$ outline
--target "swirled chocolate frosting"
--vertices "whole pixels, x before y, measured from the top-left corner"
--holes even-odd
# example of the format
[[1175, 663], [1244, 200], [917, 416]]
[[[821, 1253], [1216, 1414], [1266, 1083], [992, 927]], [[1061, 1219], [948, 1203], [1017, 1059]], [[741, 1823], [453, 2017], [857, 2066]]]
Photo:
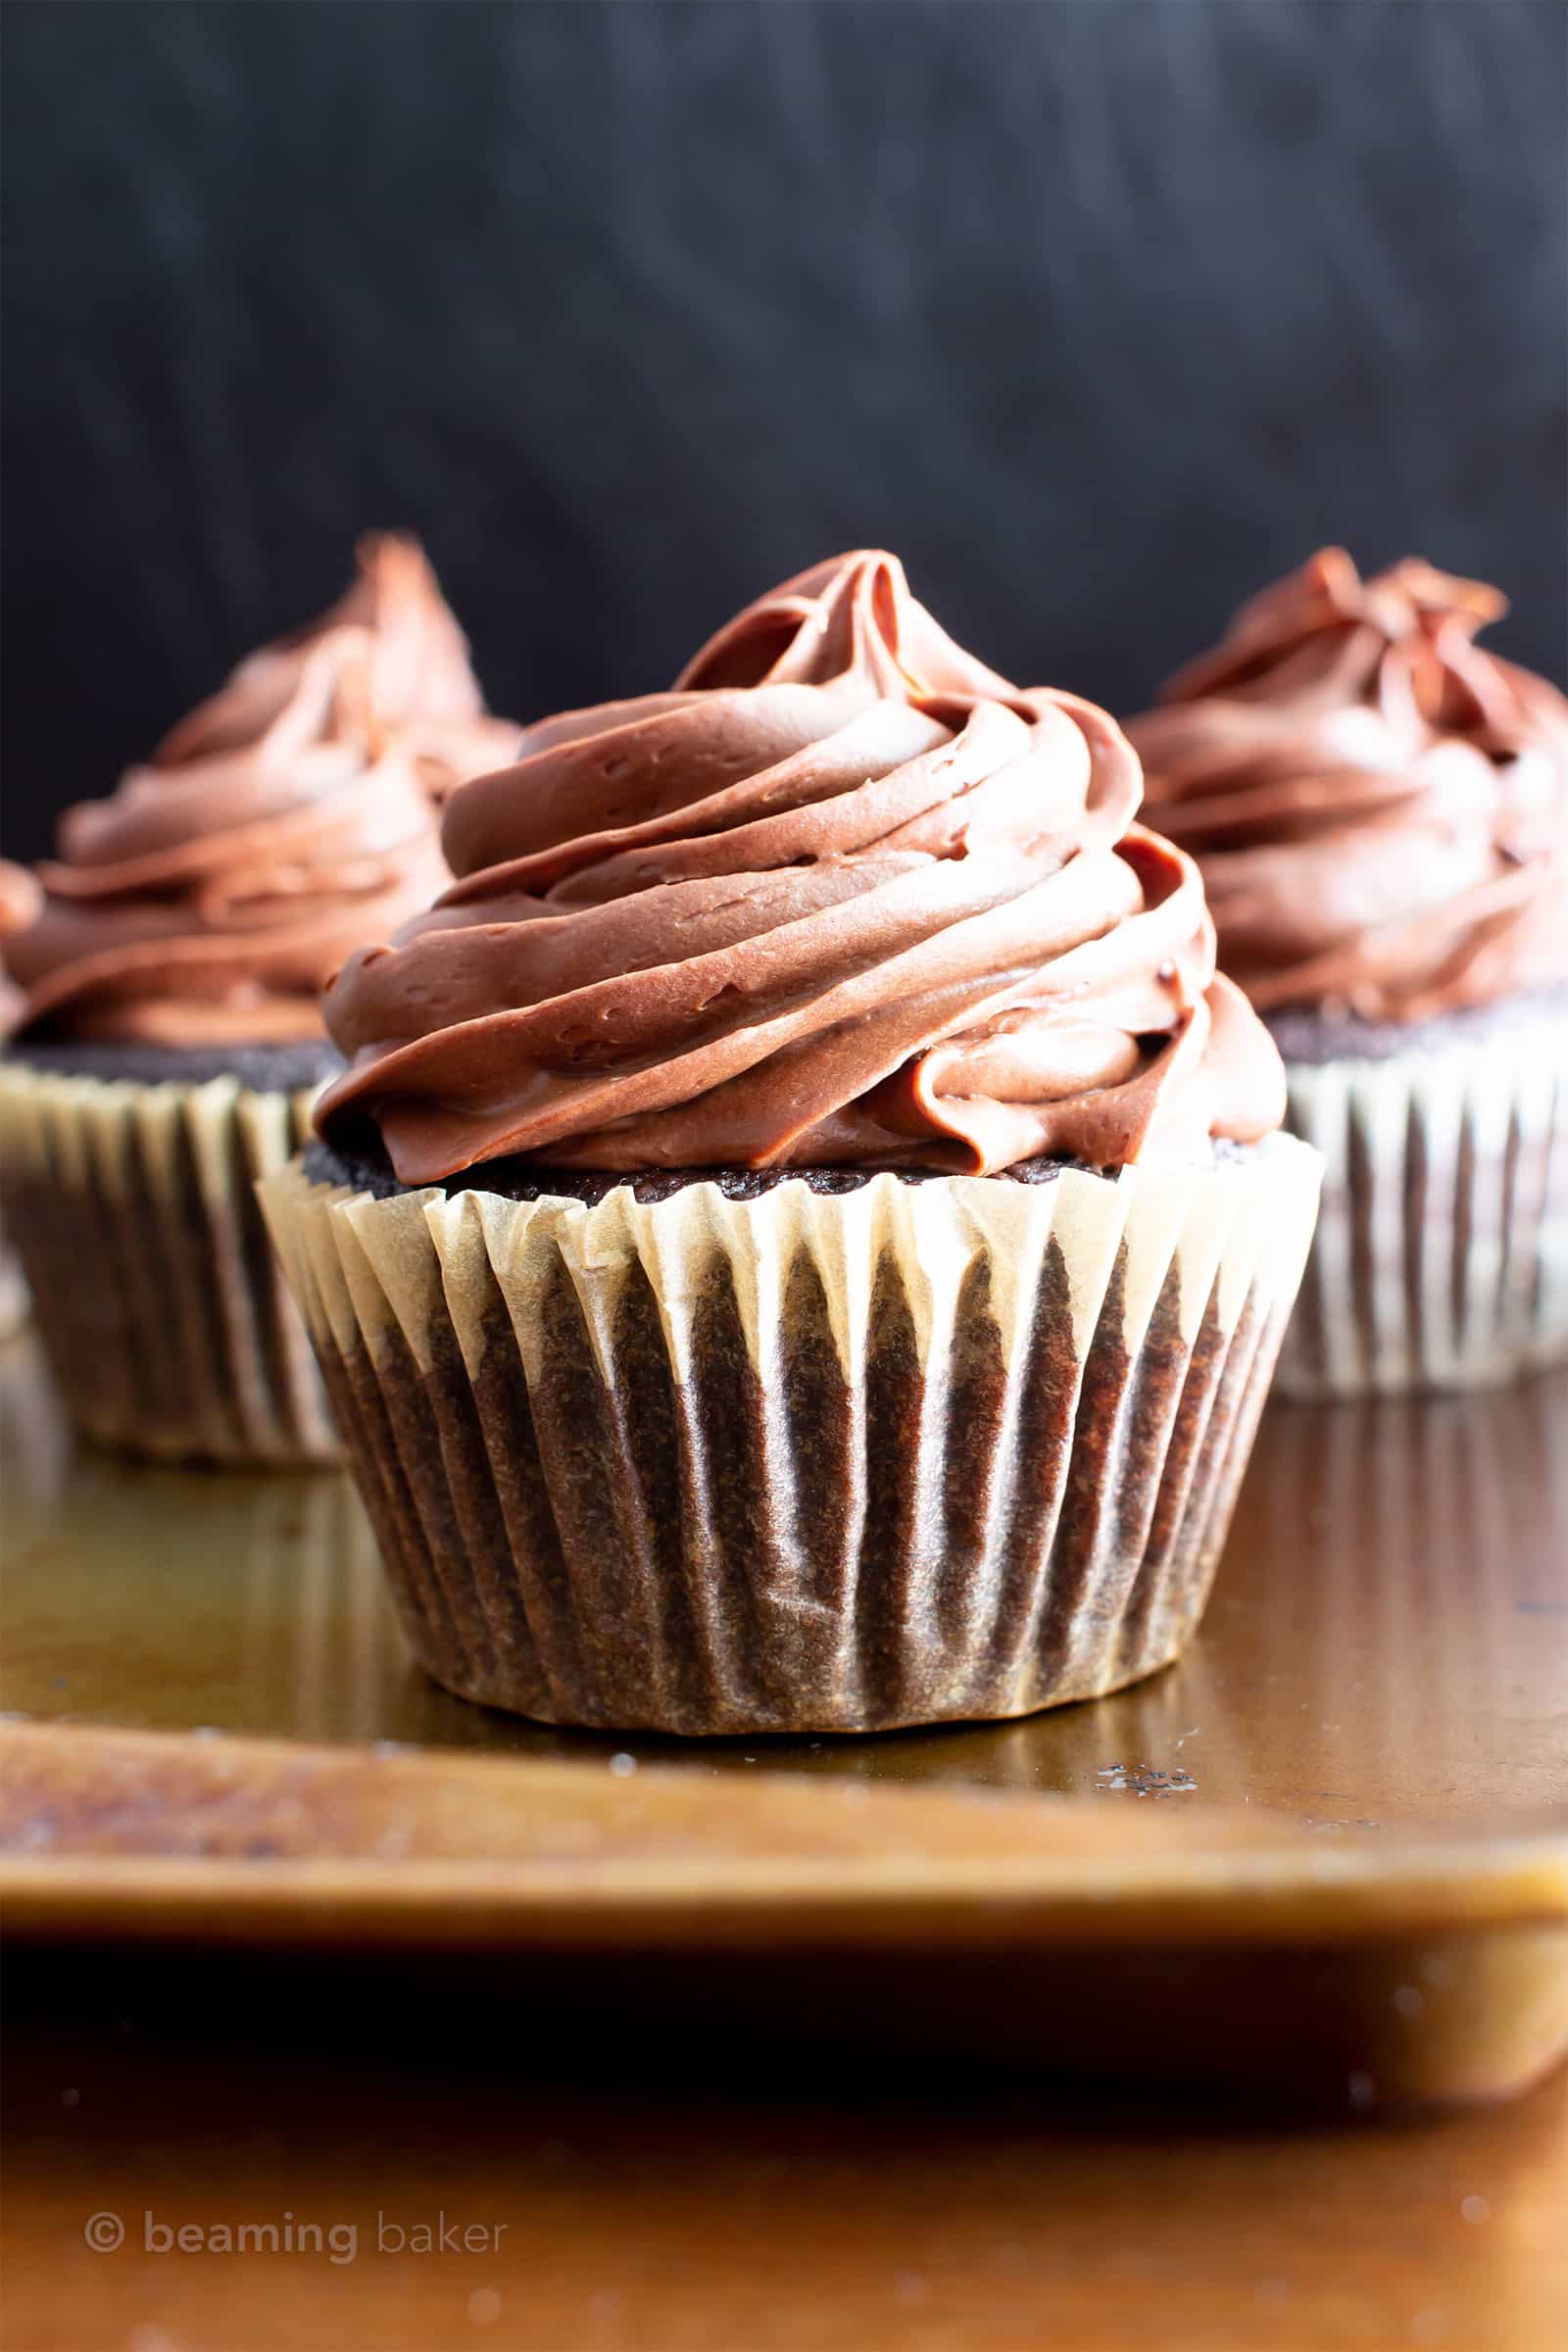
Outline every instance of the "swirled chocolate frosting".
[[1221, 965], [1260, 1009], [1312, 1006], [1375, 1021], [1417, 1021], [1568, 976], [1568, 701], [1546, 682], [1475, 645], [1475, 632], [1507, 609], [1494, 589], [1448, 576], [1412, 558], [1366, 581], [1344, 550], [1330, 548], [1240, 610], [1220, 647], [1169, 680], [1160, 707], [1130, 724], [1153, 819], [1199, 861], [1218, 931]]
[[321, 1133], [343, 1141], [373, 1119], [404, 1183], [429, 1182], [503, 1154], [593, 1170], [865, 1163], [982, 1173], [1047, 1152], [1115, 1167], [1159, 1142], [1206, 1152], [1210, 1135], [1251, 1139], [1280, 1123], [1284, 1082], [1275, 1051], [1243, 1002], [1214, 977], [1213, 940], [1196, 870], [1179, 852], [1131, 823], [1141, 794], [1137, 759], [1105, 713], [1063, 693], [1020, 693], [954, 645], [914, 600], [894, 558], [863, 552], [819, 566], [754, 605], [707, 645], [668, 693], [569, 713], [529, 728], [515, 765], [463, 785], [447, 806], [444, 841], [457, 883], [392, 943], [355, 954], [325, 998], [328, 1029], [351, 1065], [319, 1106]]
[[376, 532], [360, 540], [355, 577], [342, 599], [323, 615], [257, 650], [240, 662], [218, 692], [175, 724], [152, 756], [154, 766], [180, 766], [257, 743], [296, 695], [307, 662], [322, 639], [347, 626], [366, 633], [365, 696], [380, 729], [397, 736], [417, 761], [425, 781], [438, 799], [457, 782], [513, 757], [521, 729], [488, 713], [470, 663], [467, 642], [418, 543], [407, 535]]
[[74, 808], [61, 822], [58, 858], [37, 869], [43, 897], [0, 938], [7, 1028], [38, 1036], [190, 1048], [320, 1037], [319, 990], [352, 948], [405, 920], [450, 879], [440, 852], [438, 804], [458, 779], [512, 754], [521, 730], [485, 715], [462, 637], [420, 551], [410, 541], [378, 537], [361, 546], [359, 579], [333, 614], [242, 662], [222, 690], [172, 730], [147, 763], [128, 770], [110, 799]]

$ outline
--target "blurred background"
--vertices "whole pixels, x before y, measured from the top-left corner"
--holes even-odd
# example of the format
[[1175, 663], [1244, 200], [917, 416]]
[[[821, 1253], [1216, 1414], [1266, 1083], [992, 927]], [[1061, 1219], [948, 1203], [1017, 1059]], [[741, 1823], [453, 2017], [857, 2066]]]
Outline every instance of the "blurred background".
[[1563, 679], [1568, 350], [1568, 12], [1555, 0], [7, 0], [4, 28], [5, 334], [4, 741], [6, 847], [36, 856], [66, 802], [100, 792], [248, 648], [337, 595], [361, 528], [397, 523], [423, 534], [497, 709], [516, 716], [660, 685], [737, 605], [826, 552], [886, 543], [953, 632], [1008, 674], [1074, 687], [1127, 713], [1254, 588], [1331, 538], [1374, 565], [1409, 550], [1503, 585], [1515, 600], [1498, 647]]

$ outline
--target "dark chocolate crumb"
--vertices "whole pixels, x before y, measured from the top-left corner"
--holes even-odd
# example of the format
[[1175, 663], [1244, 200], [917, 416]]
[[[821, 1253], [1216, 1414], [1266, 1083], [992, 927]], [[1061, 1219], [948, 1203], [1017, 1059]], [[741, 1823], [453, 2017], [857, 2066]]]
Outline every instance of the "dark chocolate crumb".
[[8, 1042], [3, 1058], [48, 1074], [153, 1085], [171, 1082], [194, 1087], [229, 1075], [250, 1091], [292, 1093], [320, 1084], [342, 1068], [342, 1058], [326, 1038], [273, 1043], [257, 1042], [190, 1049], [145, 1044], [86, 1043], [26, 1038]]
[[[752, 1200], [790, 1181], [802, 1181], [817, 1195], [832, 1196], [857, 1192], [879, 1173], [893, 1173], [903, 1183], [913, 1185], [949, 1177], [954, 1170], [846, 1166], [717, 1167], [683, 1170], [659, 1169], [638, 1174], [551, 1168], [528, 1156], [493, 1158], [445, 1178], [438, 1187], [450, 1197], [471, 1189], [519, 1202], [564, 1198], [595, 1206], [619, 1186], [629, 1186], [640, 1204], [657, 1204], [695, 1183], [711, 1182], [727, 1200]], [[307, 1149], [304, 1171], [311, 1182], [345, 1187], [384, 1200], [410, 1189], [398, 1181], [384, 1152], [368, 1141], [349, 1152], [316, 1139]], [[1040, 1156], [998, 1172], [995, 1180], [1036, 1186], [1052, 1182], [1066, 1168], [1083, 1164], [1058, 1156]], [[1247, 1158], [1249, 1148], [1218, 1140], [1212, 1148], [1216, 1160]], [[1104, 1177], [1113, 1170], [1093, 1167], [1088, 1172]]]
[[1514, 1040], [1538, 1023], [1556, 1030], [1568, 1016], [1568, 985], [1558, 985], [1518, 993], [1488, 1004], [1462, 1008], [1433, 1018], [1409, 1023], [1365, 1021], [1351, 1014], [1305, 1007], [1287, 1008], [1265, 1015], [1265, 1022], [1285, 1061], [1314, 1066], [1341, 1059], [1385, 1060], [1416, 1052], [1438, 1052], [1456, 1044], [1480, 1044], [1502, 1035]]

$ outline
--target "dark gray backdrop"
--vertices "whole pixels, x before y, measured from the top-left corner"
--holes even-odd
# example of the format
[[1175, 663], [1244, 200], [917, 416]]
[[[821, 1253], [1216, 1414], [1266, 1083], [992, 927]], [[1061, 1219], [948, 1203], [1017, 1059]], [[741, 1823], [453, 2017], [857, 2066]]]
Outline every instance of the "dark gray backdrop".
[[737, 603], [822, 553], [886, 542], [954, 630], [1008, 673], [1071, 685], [1127, 710], [1252, 587], [1331, 536], [1376, 563], [1409, 548], [1506, 584], [1516, 607], [1498, 641], [1559, 677], [1564, 667], [1566, 13], [1559, 0], [229, 0], [229, 5], [10, 1], [5, 10], [5, 781], [8, 847], [34, 854], [65, 800], [100, 790], [249, 645], [335, 593], [357, 529], [387, 521], [420, 529], [471, 637], [494, 704], [518, 715], [660, 683]]

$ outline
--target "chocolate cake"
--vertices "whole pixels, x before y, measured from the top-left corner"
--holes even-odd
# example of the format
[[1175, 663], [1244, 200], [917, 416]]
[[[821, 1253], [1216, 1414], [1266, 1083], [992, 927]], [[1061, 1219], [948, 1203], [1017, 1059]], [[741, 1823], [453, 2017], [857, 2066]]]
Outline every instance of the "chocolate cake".
[[1158, 708], [1131, 723], [1155, 819], [1199, 861], [1217, 926], [1221, 965], [1263, 1014], [1288, 1066], [1291, 1128], [1325, 1153], [1324, 1214], [1280, 1370], [1281, 1387], [1307, 1397], [1497, 1382], [1568, 1356], [1568, 702], [1550, 685], [1478, 646], [1475, 632], [1505, 610], [1497, 592], [1409, 559], [1365, 581], [1344, 551], [1331, 548], [1241, 610], [1221, 645], [1172, 679]]
[[0, 1179], [42, 1336], [69, 1405], [90, 1436], [143, 1452], [229, 1460], [333, 1459], [337, 1446], [304, 1334], [280, 1281], [253, 1194], [257, 1177], [283, 1164], [303, 1138], [311, 1095], [342, 1064], [320, 1022], [318, 990], [360, 939], [416, 911], [444, 881], [438, 806], [460, 774], [508, 757], [518, 731], [485, 714], [463, 639], [420, 552], [411, 541], [368, 540], [350, 592], [323, 619], [253, 655], [104, 800], [67, 812], [57, 858], [0, 890]]
[[324, 1003], [346, 1067], [318, 1103], [318, 1142], [262, 1195], [326, 1378], [416, 1655], [464, 1696], [561, 1722], [699, 1734], [844, 1731], [1020, 1712], [1115, 1688], [1169, 1661], [1199, 1618], [1312, 1226], [1315, 1161], [1278, 1134], [1283, 1077], [1262, 1026], [1214, 971], [1212, 933], [1191, 862], [1136, 824], [1139, 770], [1114, 723], [1073, 696], [1014, 689], [947, 640], [888, 556], [861, 554], [792, 580], [718, 633], [667, 693], [540, 722], [515, 764], [452, 796], [443, 834], [456, 881], [427, 916], [349, 958]]

